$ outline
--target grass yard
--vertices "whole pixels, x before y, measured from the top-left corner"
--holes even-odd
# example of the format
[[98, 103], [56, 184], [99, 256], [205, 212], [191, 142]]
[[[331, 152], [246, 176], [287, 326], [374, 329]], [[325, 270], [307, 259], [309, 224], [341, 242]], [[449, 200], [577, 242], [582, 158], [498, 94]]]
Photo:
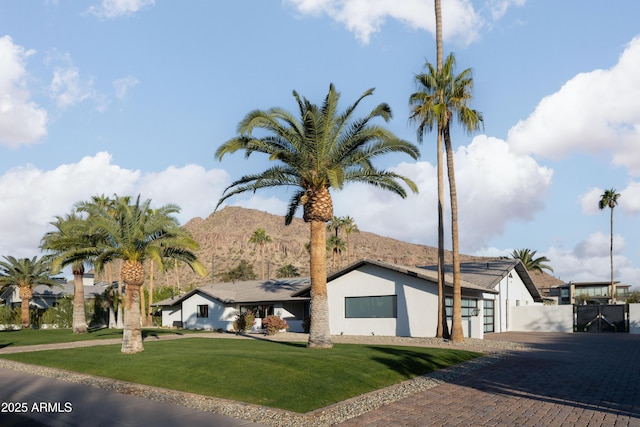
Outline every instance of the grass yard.
[[[70, 342], [100, 339], [109, 339], [122, 338], [122, 330], [114, 329], [101, 328], [91, 330], [85, 334], [73, 334], [71, 329], [52, 329], [36, 330], [32, 329], [18, 330], [10, 330], [0, 331], [0, 348], [8, 347]], [[143, 331], [143, 337], [159, 335], [183, 335], [187, 333], [197, 333], [197, 331], [183, 330], [174, 330], [155, 328], [145, 328]]]
[[275, 342], [256, 340], [215, 339], [194, 337], [187, 339], [145, 342], [145, 351], [134, 355], [122, 355], [119, 345], [1, 355], [0, 357], [21, 362], [59, 368], [137, 383], [262, 405], [303, 413], [480, 356], [473, 352], [457, 350], [415, 347], [337, 344], [331, 349], [307, 349], [305, 343]]

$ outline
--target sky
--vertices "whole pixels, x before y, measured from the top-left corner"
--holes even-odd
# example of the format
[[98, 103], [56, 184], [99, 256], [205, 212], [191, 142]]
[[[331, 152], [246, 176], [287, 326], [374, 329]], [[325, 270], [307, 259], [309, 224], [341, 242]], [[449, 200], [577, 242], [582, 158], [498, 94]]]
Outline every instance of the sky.
[[[250, 110], [280, 107], [297, 112], [292, 90], [320, 105], [332, 82], [341, 94], [340, 106], [345, 109], [370, 87], [376, 90], [359, 105], [354, 117], [365, 117], [378, 103], [387, 102], [393, 111], [392, 121], [379, 123], [407, 141], [417, 143], [416, 126], [410, 121], [409, 96], [416, 91], [415, 77], [436, 55], [433, 0], [255, 0], [178, 2], [161, 0], [3, 0], [0, 4], [0, 255], [38, 256], [40, 240], [56, 216], [70, 212], [75, 203], [99, 194], [138, 195], [158, 206], [173, 202], [181, 207], [180, 222], [211, 215], [224, 189], [239, 176], [264, 170], [271, 164], [265, 157], [233, 154], [216, 161], [215, 148], [236, 135], [236, 126]], [[640, 2], [629, 0], [606, 2], [591, 0], [447, 0], [442, 3], [444, 54], [455, 53], [457, 73], [471, 67], [474, 80], [472, 107], [484, 114], [484, 128], [469, 136], [454, 122], [452, 132], [458, 201], [461, 253], [505, 257], [515, 249], [529, 248], [549, 258], [555, 276], [565, 281], [609, 281], [610, 209], [600, 210], [597, 202], [605, 189], [615, 188], [620, 195], [614, 214], [614, 278], [633, 287], [640, 286], [640, 87], [637, 83], [640, 67]], [[418, 162], [399, 154], [380, 159], [375, 165], [406, 175], [418, 183], [419, 194], [404, 198], [354, 183], [333, 194], [335, 216], [352, 216], [361, 230], [416, 243], [437, 246], [435, 134], [425, 134]], [[224, 203], [285, 215], [291, 189], [282, 189], [237, 196]]]

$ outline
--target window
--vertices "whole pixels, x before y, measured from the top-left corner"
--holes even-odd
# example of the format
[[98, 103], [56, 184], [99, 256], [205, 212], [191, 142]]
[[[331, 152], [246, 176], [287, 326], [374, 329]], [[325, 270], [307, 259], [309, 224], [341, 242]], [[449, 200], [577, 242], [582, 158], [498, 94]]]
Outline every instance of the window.
[[[471, 316], [476, 315], [478, 307], [477, 300], [478, 299], [462, 298], [461, 303], [462, 318], [468, 320]], [[446, 315], [448, 319], [452, 318], [453, 301], [453, 297], [445, 297], [445, 301]]]
[[487, 333], [494, 332], [494, 323], [495, 313], [494, 308], [495, 300], [484, 300], [483, 303], [484, 325], [484, 332]]
[[245, 313], [251, 310], [254, 314], [255, 318], [264, 318], [270, 315], [274, 315], [274, 308], [273, 304], [269, 305], [244, 305], [240, 306], [240, 313]]
[[197, 318], [207, 318], [209, 317], [208, 312], [209, 305], [198, 305], [197, 308]]
[[388, 296], [349, 297], [345, 297], [345, 318], [397, 318], [397, 295], [390, 295]]

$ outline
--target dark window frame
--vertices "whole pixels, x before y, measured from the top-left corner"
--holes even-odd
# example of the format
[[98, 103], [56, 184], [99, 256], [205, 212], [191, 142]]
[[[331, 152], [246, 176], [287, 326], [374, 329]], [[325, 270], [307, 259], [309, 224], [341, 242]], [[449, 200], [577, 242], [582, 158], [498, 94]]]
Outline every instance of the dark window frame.
[[205, 304], [201, 304], [196, 306], [196, 312], [197, 318], [208, 318], [209, 316], [209, 305]]

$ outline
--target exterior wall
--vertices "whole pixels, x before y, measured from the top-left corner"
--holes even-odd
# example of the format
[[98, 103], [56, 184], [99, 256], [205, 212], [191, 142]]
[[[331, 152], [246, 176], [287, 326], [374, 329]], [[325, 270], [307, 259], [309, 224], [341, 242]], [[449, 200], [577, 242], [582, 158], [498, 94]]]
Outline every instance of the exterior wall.
[[[333, 280], [327, 284], [331, 334], [360, 335], [407, 336], [420, 337], [433, 336], [437, 325], [437, 284], [429, 282], [376, 266], [370, 265], [364, 265], [361, 269], [352, 271], [343, 276]], [[372, 296], [385, 296], [388, 295], [397, 295], [397, 318], [345, 318], [345, 297]]]
[[499, 293], [495, 303], [495, 332], [505, 332], [513, 330], [509, 321], [514, 318], [510, 313], [513, 307], [526, 306], [543, 305], [540, 303], [536, 303], [514, 268], [499, 283], [495, 288]]
[[510, 320], [509, 318], [510, 331], [537, 332], [562, 332], [569, 333], [573, 332], [574, 315], [572, 305], [560, 305], [554, 306], [540, 305], [534, 306], [518, 306], [510, 307]]
[[640, 334], [640, 303], [635, 303], [633, 304], [629, 304], [629, 333], [634, 334]]
[[[218, 301], [208, 297], [199, 293], [195, 293], [190, 297], [182, 302], [181, 319], [184, 328], [189, 329], [216, 329], [221, 328], [224, 330], [229, 330], [234, 322], [237, 310], [233, 307], [227, 307]], [[197, 318], [197, 305], [208, 305], [208, 318]]]
[[182, 322], [181, 309], [179, 305], [175, 305], [177, 306], [162, 307], [162, 327], [172, 327], [174, 324], [174, 322]]

